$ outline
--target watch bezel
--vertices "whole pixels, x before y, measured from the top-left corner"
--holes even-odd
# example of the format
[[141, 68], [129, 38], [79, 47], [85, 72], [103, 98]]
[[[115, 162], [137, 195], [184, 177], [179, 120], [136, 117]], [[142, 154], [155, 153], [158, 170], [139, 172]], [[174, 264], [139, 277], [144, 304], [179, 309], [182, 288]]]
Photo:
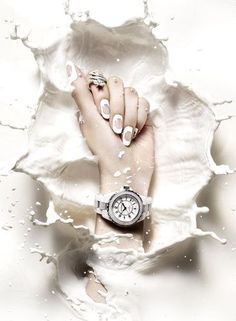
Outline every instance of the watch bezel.
[[[125, 227], [129, 227], [135, 224], [140, 218], [143, 212], [143, 203], [141, 197], [135, 192], [131, 190], [123, 190], [123, 191], [116, 193], [112, 195], [109, 201], [108, 208], [108, 214], [112, 222], [120, 226]], [[130, 195], [136, 199], [139, 205], [139, 211], [138, 213], [134, 219], [128, 222], [125, 222], [120, 220], [115, 216], [113, 212], [112, 207], [117, 198], [118, 198], [123, 195]]]

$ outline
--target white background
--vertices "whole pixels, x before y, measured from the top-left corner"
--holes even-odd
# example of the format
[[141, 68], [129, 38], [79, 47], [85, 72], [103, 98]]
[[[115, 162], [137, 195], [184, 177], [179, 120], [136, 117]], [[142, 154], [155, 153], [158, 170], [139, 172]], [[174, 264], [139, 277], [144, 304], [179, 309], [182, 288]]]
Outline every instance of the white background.
[[[210, 213], [199, 219], [199, 225], [204, 229], [211, 229], [229, 241], [226, 246], [208, 238], [201, 240], [195, 248], [178, 262], [180, 269], [170, 269], [156, 276], [156, 282], [149, 294], [156, 297], [156, 315], [149, 315], [148, 299], [143, 304], [147, 307], [144, 320], [192, 321], [219, 321], [223, 320], [236, 321], [235, 299], [236, 295], [236, 237], [234, 232], [236, 228], [236, 175], [216, 177], [200, 195], [199, 204], [209, 206]], [[54, 294], [53, 267], [39, 261], [39, 256], [29, 253], [29, 248], [37, 243], [45, 249], [50, 248], [49, 242], [46, 238], [44, 230], [33, 226], [28, 219], [29, 210], [33, 208], [38, 212], [43, 211], [47, 204], [47, 197], [41, 187], [26, 175], [14, 173], [7, 177], [0, 177], [0, 314], [1, 320], [10, 321], [30, 319], [67, 321], [76, 319], [70, 309], [64, 305], [59, 295]], [[236, 53], [235, 37], [236, 27], [236, 0], [168, 0], [158, 1], [152, 0], [150, 4], [150, 10], [160, 24], [157, 33], [161, 38], [170, 38], [165, 43], [169, 51], [170, 64], [177, 78], [189, 84], [214, 101], [232, 100], [231, 104], [216, 107], [222, 111], [227, 110], [234, 114], [236, 95], [236, 65], [235, 61]], [[13, 27], [13, 20], [26, 22], [31, 25], [44, 27], [53, 24], [61, 25], [64, 20], [63, 2], [54, 0], [29, 1], [25, 0], [2, 0], [0, 6], [0, 121], [16, 124], [28, 122], [28, 107], [32, 106], [36, 103], [39, 83], [37, 68], [32, 55], [20, 42], [8, 39]], [[228, 163], [232, 168], [236, 167], [236, 151], [235, 147], [236, 137], [236, 118], [222, 123], [216, 134], [212, 151], [217, 164]], [[0, 126], [1, 161], [12, 156], [26, 140], [24, 132]], [[127, 1], [112, 2], [99, 1], [97, 11], [117, 20], [117, 13], [113, 5], [119, 6], [125, 15], [126, 11]], [[128, 2], [131, 9], [135, 2], [139, 8], [141, 1]], [[34, 204], [38, 200], [43, 204], [40, 208]], [[8, 231], [5, 226], [13, 226]]]

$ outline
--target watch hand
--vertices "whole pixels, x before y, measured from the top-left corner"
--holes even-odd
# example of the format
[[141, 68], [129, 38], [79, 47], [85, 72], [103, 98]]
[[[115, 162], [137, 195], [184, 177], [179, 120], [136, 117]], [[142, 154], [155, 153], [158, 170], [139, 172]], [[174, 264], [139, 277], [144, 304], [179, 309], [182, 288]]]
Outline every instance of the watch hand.
[[122, 213], [125, 212], [123, 211], [127, 209], [125, 205], [122, 203], [122, 205], [124, 209], [123, 208]]

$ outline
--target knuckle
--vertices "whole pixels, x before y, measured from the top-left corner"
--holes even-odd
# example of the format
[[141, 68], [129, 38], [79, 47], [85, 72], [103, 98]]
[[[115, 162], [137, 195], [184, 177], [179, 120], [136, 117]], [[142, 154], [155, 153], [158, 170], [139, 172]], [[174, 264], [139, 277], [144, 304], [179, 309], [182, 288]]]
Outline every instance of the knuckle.
[[126, 87], [125, 90], [126, 94], [137, 95], [138, 95], [136, 89], [132, 87]]
[[120, 77], [116, 76], [112, 76], [108, 78], [108, 84], [111, 85], [115, 84], [116, 85], [122, 85], [123, 87], [123, 81]]
[[71, 94], [72, 97], [77, 100], [79, 96], [78, 91], [75, 89], [74, 89]]

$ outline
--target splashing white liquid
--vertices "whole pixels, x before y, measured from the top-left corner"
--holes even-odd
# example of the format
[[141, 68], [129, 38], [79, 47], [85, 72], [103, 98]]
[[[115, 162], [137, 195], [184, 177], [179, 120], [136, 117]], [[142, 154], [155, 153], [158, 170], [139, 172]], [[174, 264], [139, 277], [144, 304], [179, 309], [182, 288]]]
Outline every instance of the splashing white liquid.
[[[71, 240], [61, 252], [55, 255], [33, 248], [32, 253], [38, 253], [56, 266], [59, 286], [65, 297], [77, 312], [81, 320], [140, 320], [135, 307], [138, 303], [134, 288], [129, 289], [121, 287], [114, 280], [140, 279], [154, 266], [158, 266], [166, 256], [184, 245], [186, 239], [202, 236], [211, 236], [225, 244], [214, 232], [205, 232], [197, 228], [196, 218], [199, 213], [206, 213], [208, 208], [198, 208], [195, 201], [199, 192], [209, 181], [213, 174], [225, 174], [234, 172], [226, 165], [216, 166], [210, 154], [212, 139], [220, 120], [215, 117], [213, 105], [200, 98], [190, 89], [174, 81], [166, 81], [166, 74], [168, 66], [166, 49], [161, 42], [152, 35], [153, 21], [151, 23], [146, 6], [145, 17], [127, 22], [118, 28], [106, 27], [89, 18], [88, 12], [78, 14], [66, 7], [73, 20], [71, 31], [60, 39], [45, 48], [37, 47], [28, 36], [20, 36], [16, 27], [14, 38], [22, 38], [23, 43], [32, 50], [42, 75], [43, 89], [34, 118], [30, 126], [28, 151], [16, 159], [14, 166], [9, 163], [9, 169], [26, 173], [44, 184], [51, 196], [51, 201], [47, 213], [47, 222], [33, 221], [38, 225], [47, 226], [57, 221], [70, 226], [77, 233], [72, 233]], [[123, 78], [125, 83], [136, 88], [141, 95], [148, 97], [151, 104], [151, 112], [155, 126], [156, 148], [156, 170], [151, 189], [153, 199], [152, 220], [152, 239], [149, 251], [145, 254], [143, 249], [136, 251], [131, 249], [123, 250], [112, 247], [100, 248], [98, 244], [114, 242], [121, 237], [133, 237], [129, 235], [108, 234], [98, 237], [86, 226], [93, 226], [95, 216], [93, 204], [95, 195], [98, 191], [98, 171], [96, 157], [91, 154], [80, 132], [76, 116], [77, 109], [70, 96], [70, 88], [65, 71], [65, 65], [68, 60], [72, 60], [86, 70], [90, 70], [99, 65], [106, 75], [116, 74]], [[85, 286], [84, 270], [87, 264], [93, 268], [97, 276], [107, 288], [106, 304], [96, 304], [86, 295]], [[126, 303], [127, 292], [133, 294]], [[132, 68], [128, 67], [132, 61]]]

